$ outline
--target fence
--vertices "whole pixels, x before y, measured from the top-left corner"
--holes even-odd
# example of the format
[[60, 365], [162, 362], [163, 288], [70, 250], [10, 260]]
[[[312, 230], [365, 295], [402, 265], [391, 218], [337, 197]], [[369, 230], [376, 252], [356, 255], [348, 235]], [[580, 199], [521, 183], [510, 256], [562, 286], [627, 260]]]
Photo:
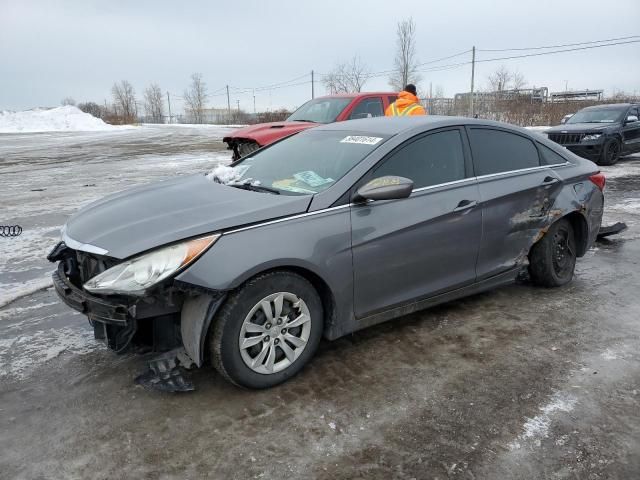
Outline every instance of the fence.
[[[564, 116], [588, 106], [612, 103], [637, 103], [640, 98], [632, 96], [616, 96], [609, 99], [595, 100], [565, 99], [561, 101], [555, 98], [553, 102], [537, 99], [532, 95], [500, 95], [501, 91], [494, 93], [479, 93], [474, 95], [474, 113], [479, 118], [505, 122], [522, 126], [543, 125], [557, 125]], [[468, 116], [470, 111], [469, 94], [460, 94], [453, 98], [426, 98], [420, 99], [430, 115], [462, 116]]]

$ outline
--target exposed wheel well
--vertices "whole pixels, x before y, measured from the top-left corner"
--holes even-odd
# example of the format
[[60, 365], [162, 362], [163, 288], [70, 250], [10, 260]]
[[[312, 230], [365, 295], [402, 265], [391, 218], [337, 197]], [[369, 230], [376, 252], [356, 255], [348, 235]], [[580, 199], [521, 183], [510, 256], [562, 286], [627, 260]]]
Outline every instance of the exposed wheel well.
[[581, 213], [574, 211], [562, 218], [568, 219], [574, 231], [577, 250], [576, 255], [580, 257], [584, 256], [588, 248], [589, 232], [587, 221]]

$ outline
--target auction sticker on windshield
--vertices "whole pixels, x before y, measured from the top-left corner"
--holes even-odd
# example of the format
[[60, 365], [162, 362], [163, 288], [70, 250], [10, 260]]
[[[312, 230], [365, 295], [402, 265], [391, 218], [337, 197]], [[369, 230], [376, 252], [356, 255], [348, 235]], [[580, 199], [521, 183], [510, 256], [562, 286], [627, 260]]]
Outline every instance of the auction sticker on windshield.
[[316, 187], [324, 185], [335, 181], [331, 178], [324, 178], [319, 175], [315, 172], [311, 171], [304, 171], [294, 174], [293, 176], [295, 179], [303, 182], [312, 187]]
[[339, 142], [342, 143], [353, 143], [358, 144], [375, 145], [384, 139], [380, 137], [364, 136], [347, 136]]

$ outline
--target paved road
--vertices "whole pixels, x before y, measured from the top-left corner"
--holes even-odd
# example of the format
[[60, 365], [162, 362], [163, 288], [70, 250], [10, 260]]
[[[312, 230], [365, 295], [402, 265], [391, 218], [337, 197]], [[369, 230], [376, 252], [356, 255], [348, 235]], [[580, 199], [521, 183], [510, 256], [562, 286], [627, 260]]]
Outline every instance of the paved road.
[[18, 241], [0, 243], [0, 282], [7, 305], [0, 308], [0, 478], [48, 479], [69, 478], [290, 478], [443, 479], [548, 478], [627, 479], [640, 477], [640, 158], [626, 160], [608, 169], [607, 221], [626, 220], [631, 228], [618, 238], [599, 244], [579, 261], [575, 281], [563, 289], [549, 290], [518, 284], [418, 313], [323, 345], [314, 361], [289, 383], [267, 391], [243, 391], [228, 385], [208, 367], [196, 373], [197, 392], [171, 396], [147, 391], [132, 384], [132, 378], [143, 369], [145, 357], [130, 355], [116, 356], [94, 341], [85, 319], [58, 303], [53, 292], [39, 285], [50, 268], [41, 257], [55, 241], [56, 229], [77, 206], [105, 193], [134, 184], [207, 168], [225, 158], [217, 131], [164, 129], [108, 136], [54, 135], [47, 139], [22, 136], [0, 137], [0, 203], [7, 221], [22, 222], [26, 234]]

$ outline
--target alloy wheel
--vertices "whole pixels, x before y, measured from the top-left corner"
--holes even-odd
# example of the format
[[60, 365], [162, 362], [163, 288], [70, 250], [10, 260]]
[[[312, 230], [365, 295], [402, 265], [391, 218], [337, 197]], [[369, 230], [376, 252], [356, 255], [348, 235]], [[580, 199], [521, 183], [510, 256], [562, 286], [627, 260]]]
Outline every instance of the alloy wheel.
[[261, 374], [272, 374], [288, 368], [302, 353], [307, 345], [311, 330], [311, 318], [309, 310], [305, 302], [296, 295], [288, 292], [278, 292], [265, 297], [253, 307], [245, 318], [240, 331], [239, 340], [239, 346], [242, 359], [247, 366], [254, 371]]
[[619, 145], [617, 141], [612, 141], [609, 145], [606, 152], [607, 158], [610, 163], [613, 163], [617, 157], [619, 153]]

